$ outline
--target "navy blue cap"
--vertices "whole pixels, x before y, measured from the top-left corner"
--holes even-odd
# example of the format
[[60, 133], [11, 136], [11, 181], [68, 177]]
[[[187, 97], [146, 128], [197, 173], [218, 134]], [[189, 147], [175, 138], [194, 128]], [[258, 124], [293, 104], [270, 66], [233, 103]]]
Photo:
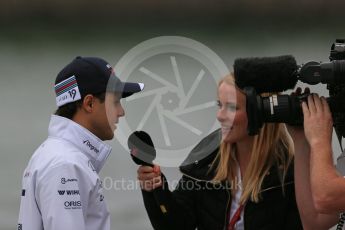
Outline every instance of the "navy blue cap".
[[122, 98], [130, 96], [134, 93], [142, 91], [144, 87], [144, 83], [139, 83], [123, 82], [115, 75], [114, 70], [110, 64], [101, 58], [93, 57], [82, 57], [78, 56], [69, 64], [62, 69], [58, 74], [55, 82], [56, 102], [58, 107], [68, 103], [80, 100], [82, 98], [88, 94], [93, 94], [93, 95], [105, 92], [121, 92]]

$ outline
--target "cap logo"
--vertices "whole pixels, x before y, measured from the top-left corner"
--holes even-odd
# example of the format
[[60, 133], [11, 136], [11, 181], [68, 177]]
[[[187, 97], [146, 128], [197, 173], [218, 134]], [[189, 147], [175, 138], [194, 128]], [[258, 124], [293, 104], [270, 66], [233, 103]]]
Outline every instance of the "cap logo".
[[111, 74], [114, 74], [114, 70], [113, 67], [109, 64], [107, 64], [106, 67], [110, 70]]
[[77, 101], [81, 99], [81, 97], [77, 82], [75, 77], [74, 75], [69, 78], [55, 85], [56, 99], [57, 106], [59, 107], [65, 104], [72, 102]]

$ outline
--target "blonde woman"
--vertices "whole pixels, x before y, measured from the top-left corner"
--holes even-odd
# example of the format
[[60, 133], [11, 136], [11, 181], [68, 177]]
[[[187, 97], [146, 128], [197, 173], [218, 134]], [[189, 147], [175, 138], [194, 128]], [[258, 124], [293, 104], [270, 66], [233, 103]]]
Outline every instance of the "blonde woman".
[[[174, 192], [170, 192], [165, 179], [158, 167], [141, 166], [138, 170], [138, 178], [141, 183], [145, 206], [154, 229], [193, 230], [191, 229], [206, 230], [242, 229], [249, 230], [274, 230], [280, 229], [293, 230], [302, 228], [295, 198], [293, 175], [293, 145], [284, 124], [265, 124], [257, 136], [248, 136], [247, 131], [246, 97], [244, 93], [235, 86], [233, 75], [228, 75], [219, 82], [218, 89], [218, 107], [217, 118], [222, 128], [214, 132], [199, 143], [191, 153], [190, 157], [196, 157], [192, 154], [201, 154], [203, 148], [208, 151], [208, 145], [221, 136], [220, 146], [203, 159], [193, 164], [180, 167], [183, 176]], [[159, 189], [164, 198], [164, 210], [156, 203], [152, 190]]]

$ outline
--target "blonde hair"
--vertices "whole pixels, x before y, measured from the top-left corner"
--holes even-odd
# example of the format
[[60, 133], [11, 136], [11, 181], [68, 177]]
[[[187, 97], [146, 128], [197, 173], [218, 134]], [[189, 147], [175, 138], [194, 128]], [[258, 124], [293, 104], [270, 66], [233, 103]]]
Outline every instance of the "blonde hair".
[[[289, 166], [293, 158], [293, 142], [287, 131], [285, 124], [279, 123], [265, 123], [261, 129], [258, 135], [254, 136], [254, 142], [249, 163], [246, 170], [243, 175], [242, 186], [242, 194], [240, 199], [240, 203], [243, 204], [250, 199], [251, 201], [255, 202], [259, 201], [262, 184], [265, 177], [269, 172], [270, 168], [275, 164], [284, 171], [280, 177], [283, 189], [285, 177]], [[213, 164], [218, 164], [216, 168], [216, 173], [213, 179], [214, 182], [228, 180], [231, 182], [238, 181], [237, 175], [233, 175], [235, 170], [232, 170], [237, 167], [237, 162], [235, 154], [236, 150], [234, 142], [233, 144], [222, 142], [220, 146], [219, 152]], [[234, 78], [232, 74], [225, 76], [219, 83], [218, 87], [223, 83], [235, 85]], [[271, 94], [262, 94], [262, 96], [267, 96]]]

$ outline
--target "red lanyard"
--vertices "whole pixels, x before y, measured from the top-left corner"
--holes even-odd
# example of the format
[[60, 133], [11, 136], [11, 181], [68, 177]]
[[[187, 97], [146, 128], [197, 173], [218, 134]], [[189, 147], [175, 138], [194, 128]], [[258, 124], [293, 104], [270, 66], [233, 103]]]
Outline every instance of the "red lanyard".
[[238, 208], [230, 221], [228, 226], [228, 230], [233, 230], [235, 229], [235, 225], [241, 218], [241, 213], [243, 209], [244, 206], [242, 205], [241, 204]]

